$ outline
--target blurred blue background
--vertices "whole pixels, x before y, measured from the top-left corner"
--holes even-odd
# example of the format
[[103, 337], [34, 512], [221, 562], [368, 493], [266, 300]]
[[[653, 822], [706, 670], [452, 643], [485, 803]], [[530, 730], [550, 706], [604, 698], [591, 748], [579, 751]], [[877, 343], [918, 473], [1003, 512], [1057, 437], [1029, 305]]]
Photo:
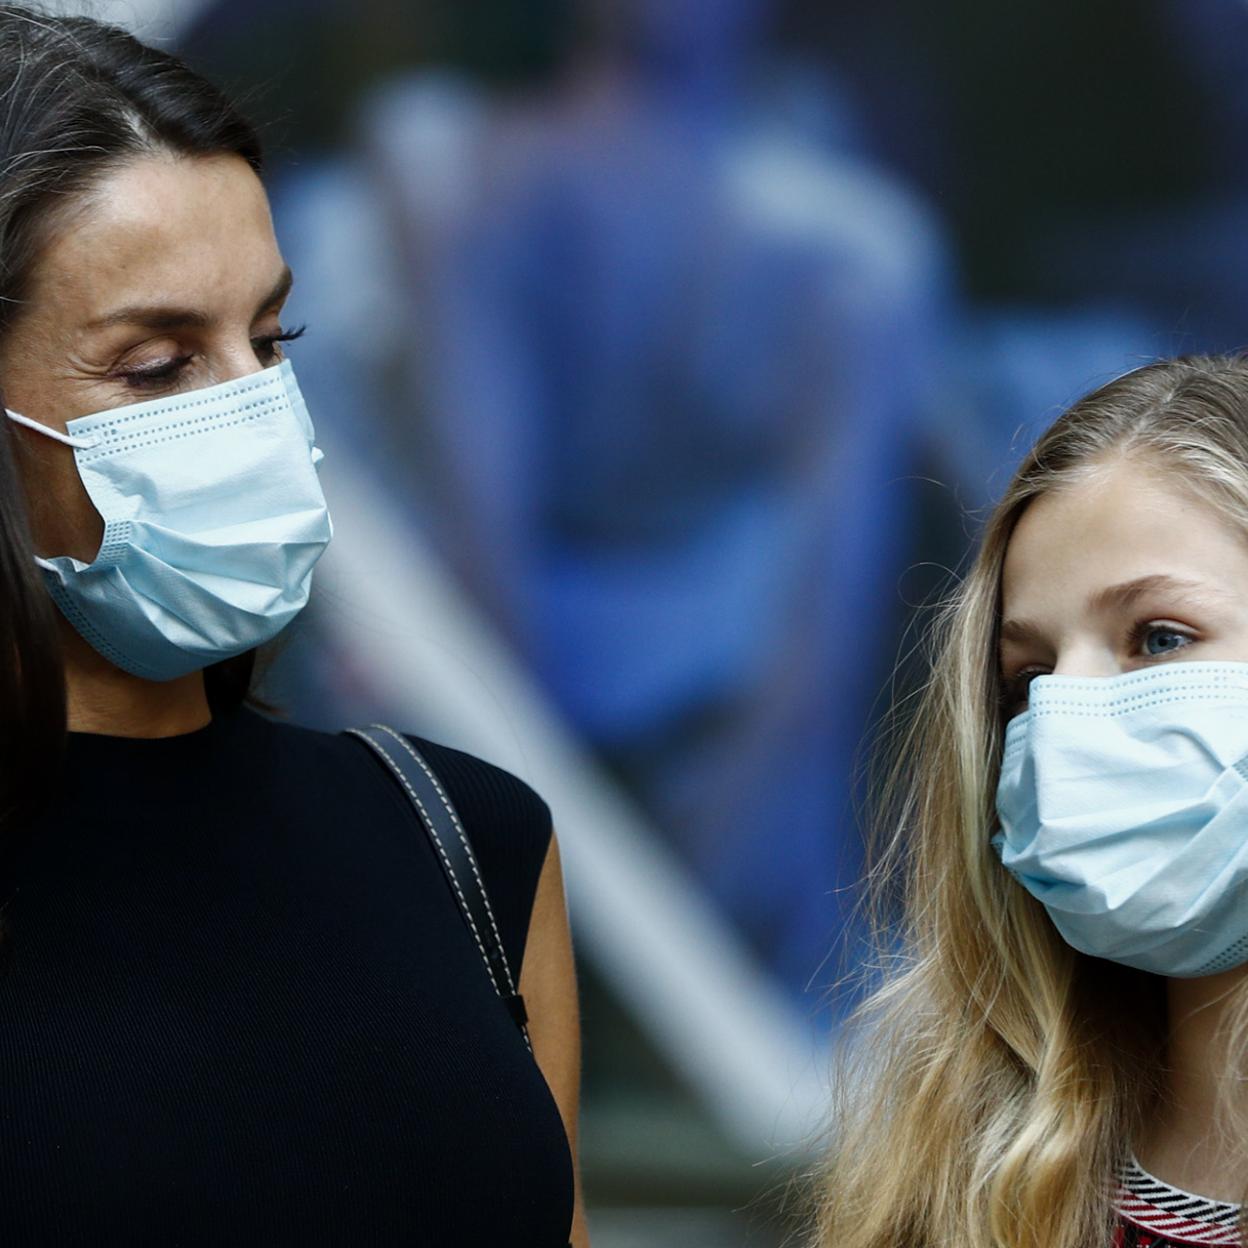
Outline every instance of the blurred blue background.
[[[1044, 5], [880, 0], [868, 6], [797, 0], [234, 0], [147, 7], [133, 0], [130, 21], [159, 21], [192, 62], [236, 90], [268, 131], [278, 236], [298, 278], [291, 314], [310, 328], [292, 354], [324, 445], [352, 475], [326, 479], [345, 555], [271, 676], [272, 694], [302, 720], [330, 727], [379, 714], [471, 749], [472, 701], [514, 741], [516, 767], [553, 798], [582, 958], [586, 1037], [585, 1171], [598, 1245], [778, 1243], [793, 1215], [773, 1195], [805, 1157], [796, 1125], [818, 1120], [820, 1054], [838, 1016], [825, 993], [853, 954], [864, 736], [885, 706], [921, 679], [903, 644], [915, 613], [964, 557], [980, 515], [1036, 432], [1084, 390], [1158, 355], [1244, 346], [1248, 273], [1248, 6], [1240, 0], [1050, 0]], [[803, 1053], [810, 1070], [777, 1073], [773, 1052]], [[583, 763], [585, 786], [559, 788]]]

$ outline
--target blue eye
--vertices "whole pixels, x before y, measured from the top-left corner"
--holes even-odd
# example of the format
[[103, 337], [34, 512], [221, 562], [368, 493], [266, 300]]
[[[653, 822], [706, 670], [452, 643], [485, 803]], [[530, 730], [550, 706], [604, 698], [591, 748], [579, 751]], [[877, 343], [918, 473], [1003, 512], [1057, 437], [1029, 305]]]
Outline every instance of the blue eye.
[[1144, 652], [1151, 657], [1160, 657], [1174, 652], [1191, 644], [1193, 640], [1190, 636], [1171, 627], [1155, 625], [1148, 625], [1141, 631], [1140, 638]]

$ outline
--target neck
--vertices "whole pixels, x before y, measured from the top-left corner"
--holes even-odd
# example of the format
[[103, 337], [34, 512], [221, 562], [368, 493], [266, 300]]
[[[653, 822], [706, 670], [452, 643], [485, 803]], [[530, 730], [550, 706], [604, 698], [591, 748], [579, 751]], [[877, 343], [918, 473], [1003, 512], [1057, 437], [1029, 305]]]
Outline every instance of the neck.
[[66, 681], [68, 727], [71, 731], [137, 738], [153, 738], [180, 735], [206, 726], [211, 720], [202, 671], [165, 682], [148, 681], [121, 670], [93, 650], [66, 622], [60, 621]]
[[1239, 994], [1235, 991], [1248, 980], [1248, 965], [1212, 976], [1167, 980], [1168, 1033], [1160, 1120], [1150, 1125], [1148, 1138], [1136, 1153], [1145, 1169], [1166, 1182], [1212, 1199], [1243, 1202], [1248, 1184], [1240, 1149], [1220, 1132], [1218, 1122], [1227, 1109], [1248, 1113], [1248, 1094], [1240, 1093], [1241, 1104], [1222, 1106], [1228, 1057], [1225, 1028]]

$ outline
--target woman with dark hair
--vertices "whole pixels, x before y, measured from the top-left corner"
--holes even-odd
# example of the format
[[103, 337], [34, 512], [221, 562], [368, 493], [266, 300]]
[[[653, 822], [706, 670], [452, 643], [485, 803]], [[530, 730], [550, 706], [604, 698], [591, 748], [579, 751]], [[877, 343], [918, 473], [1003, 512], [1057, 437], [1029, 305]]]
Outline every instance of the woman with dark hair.
[[452, 749], [378, 730], [363, 741], [275, 723], [245, 705], [255, 655], [306, 603], [313, 566], [331, 536], [311, 425], [283, 347], [282, 309], [291, 281], [272, 231], [256, 133], [220, 93], [175, 58], [104, 24], [0, 4], [0, 526], [0, 837], [4, 930], [0, 953], [0, 1238], [8, 1246], [66, 1244], [586, 1245], [574, 1165], [579, 1050], [574, 976], [556, 843], [545, 803], [516, 777]]

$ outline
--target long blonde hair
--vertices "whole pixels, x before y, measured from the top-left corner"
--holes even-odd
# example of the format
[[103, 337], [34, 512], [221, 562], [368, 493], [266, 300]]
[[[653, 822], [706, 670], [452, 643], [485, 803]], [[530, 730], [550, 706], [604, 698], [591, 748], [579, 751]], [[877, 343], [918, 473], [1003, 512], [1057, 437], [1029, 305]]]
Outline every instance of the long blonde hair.
[[[879, 846], [869, 873], [884, 976], [844, 1032], [834, 1086], [835, 1108], [827, 1162], [817, 1181], [817, 1244], [825, 1248], [1086, 1248], [1110, 1243], [1112, 1180], [1160, 1090], [1166, 1023], [1163, 979], [1074, 952], [1057, 934], [1044, 911], [1001, 867], [990, 847], [1003, 723], [996, 659], [1001, 569], [1013, 528], [1032, 499], [1076, 481], [1094, 465], [1120, 456], [1146, 459], [1248, 531], [1248, 360], [1225, 356], [1182, 358], [1143, 366], [1083, 398], [1054, 424], [1027, 456], [987, 523], [974, 565], [934, 622], [932, 674], [890, 753], [893, 760], [876, 801]], [[1228, 1083], [1243, 1079], [1239, 1056], [1248, 1051], [1248, 989], [1240, 988], [1226, 1029]]]

